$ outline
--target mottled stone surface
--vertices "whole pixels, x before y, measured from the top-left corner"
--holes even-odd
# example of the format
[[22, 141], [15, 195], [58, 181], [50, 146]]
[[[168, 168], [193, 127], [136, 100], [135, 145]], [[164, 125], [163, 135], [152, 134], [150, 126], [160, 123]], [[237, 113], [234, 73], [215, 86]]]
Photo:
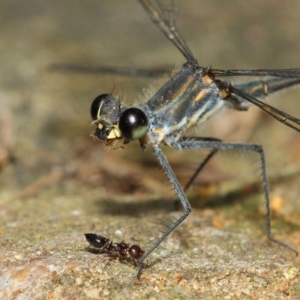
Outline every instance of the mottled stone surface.
[[[204, 171], [189, 194], [194, 209], [188, 219], [150, 256], [140, 282], [135, 277], [136, 271], [132, 266], [94, 255], [86, 250], [85, 232], [101, 233], [116, 241], [125, 241], [147, 249], [164, 228], [161, 224], [179, 214], [173, 207], [174, 197], [165, 177], [158, 168], [150, 149], [143, 154], [137, 142], [109, 153], [88, 137], [91, 132], [89, 110], [91, 101], [100, 93], [109, 93], [113, 90], [127, 103], [139, 102], [144, 88], [155, 87], [155, 81], [148, 79], [48, 71], [52, 63], [74, 63], [92, 65], [131, 66], [149, 68], [156, 66], [180, 66], [184, 61], [178, 52], [158, 31], [135, 1], [73, 1], [3, 0], [0, 5], [0, 46], [0, 290], [0, 299], [272, 299], [300, 299], [299, 259], [282, 247], [270, 243], [265, 236], [264, 200], [256, 185], [260, 173], [258, 159], [253, 155], [219, 154]], [[184, 8], [185, 1], [179, 1], [179, 27], [201, 65], [219, 68], [300, 68], [299, 54], [300, 50], [299, 1], [294, 0], [284, 3], [280, 0], [266, 1], [204, 1], [188, 1], [188, 7]], [[210, 135], [229, 141], [252, 142], [264, 145], [270, 178], [274, 236], [300, 251], [300, 184], [300, 135], [252, 108], [248, 113], [221, 114], [197, 134], [205, 136]], [[201, 153], [181, 153], [166, 149], [168, 157], [176, 173], [183, 184], [201, 159]], [[300, 118], [299, 88], [292, 88], [271, 99], [273, 105]]]

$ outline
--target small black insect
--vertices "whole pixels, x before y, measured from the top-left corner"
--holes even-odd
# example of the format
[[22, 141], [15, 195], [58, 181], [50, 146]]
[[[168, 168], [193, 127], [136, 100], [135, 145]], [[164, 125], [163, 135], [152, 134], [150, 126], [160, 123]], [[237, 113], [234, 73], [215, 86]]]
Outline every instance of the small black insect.
[[91, 233], [86, 233], [85, 236], [86, 239], [90, 245], [98, 250], [100, 254], [106, 254], [108, 257], [120, 260], [121, 261], [125, 261], [130, 262], [133, 266], [138, 267], [138, 259], [140, 259], [145, 252], [145, 251], [141, 249], [138, 245], [129, 246], [129, 244], [123, 242], [115, 243], [110, 240], [104, 236]]

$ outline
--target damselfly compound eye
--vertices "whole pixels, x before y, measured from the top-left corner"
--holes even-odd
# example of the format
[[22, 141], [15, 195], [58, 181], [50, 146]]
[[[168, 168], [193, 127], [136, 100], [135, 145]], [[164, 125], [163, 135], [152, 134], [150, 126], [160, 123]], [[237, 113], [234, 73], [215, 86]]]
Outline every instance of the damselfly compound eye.
[[146, 115], [141, 109], [135, 108], [130, 108], [128, 109], [127, 109], [121, 114], [118, 126], [122, 134], [122, 137], [126, 139], [127, 140], [133, 140], [138, 139], [142, 137], [146, 134], [148, 127], [148, 119]]
[[105, 102], [109, 101], [109, 99], [111, 95], [107, 94], [103, 94], [96, 97], [92, 103], [90, 112], [92, 120], [94, 121], [99, 120], [101, 112], [101, 109]]

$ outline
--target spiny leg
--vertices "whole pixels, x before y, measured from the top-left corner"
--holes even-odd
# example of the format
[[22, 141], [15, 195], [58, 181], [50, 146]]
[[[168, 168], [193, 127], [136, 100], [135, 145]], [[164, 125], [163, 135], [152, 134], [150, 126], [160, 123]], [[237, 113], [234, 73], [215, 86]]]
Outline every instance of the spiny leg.
[[[218, 149], [212, 149], [212, 150], [206, 157], [203, 161], [194, 172], [186, 184], [184, 188], [184, 192], [188, 192], [187, 191], [194, 181], [198, 175], [203, 169], [206, 165], [211, 159], [218, 151]], [[202, 137], [200, 138], [204, 141], [210, 141], [221, 142], [221, 140], [213, 138], [206, 137]], [[174, 206], [176, 210], [180, 209], [180, 203], [179, 199], [176, 199], [174, 202]], [[182, 139], [183, 141], [188, 139], [190, 138], [184, 137]]]
[[[198, 175], [213, 156], [217, 153], [218, 149], [212, 149], [212, 150], [198, 167], [195, 171], [193, 175], [191, 176], [189, 180], [186, 184], [184, 188], [185, 193], [192, 184]], [[213, 138], [201, 137], [201, 140], [205, 141], [209, 141], [222, 142], [221, 140]], [[188, 139], [189, 138], [183, 138], [182, 141], [184, 141]]]
[[155, 243], [138, 261], [139, 268], [137, 275], [138, 279], [140, 277], [143, 265], [143, 261], [158, 247], [175, 228], [184, 221], [184, 220], [189, 214], [191, 210], [190, 204], [184, 192], [174, 174], [165, 156], [161, 150], [158, 145], [154, 145], [153, 150], [157, 158], [159, 163], [165, 172], [170, 181], [174, 188], [179, 198], [181, 204], [184, 210], [184, 213], [178, 219], [174, 221], [171, 225]]
[[267, 178], [265, 159], [264, 152], [262, 146], [252, 144], [230, 143], [226, 143], [218, 141], [203, 141], [203, 139], [195, 137], [197, 138], [192, 138], [177, 142], [171, 145], [173, 148], [180, 149], [208, 149], [206, 148], [221, 150], [238, 150], [254, 152], [258, 153], [260, 158], [262, 175], [263, 187], [265, 197], [265, 201], [267, 216], [267, 236], [269, 240], [278, 244], [294, 252], [297, 257], [298, 253], [296, 250], [282, 242], [274, 238], [271, 231], [271, 212], [270, 205], [269, 190]]

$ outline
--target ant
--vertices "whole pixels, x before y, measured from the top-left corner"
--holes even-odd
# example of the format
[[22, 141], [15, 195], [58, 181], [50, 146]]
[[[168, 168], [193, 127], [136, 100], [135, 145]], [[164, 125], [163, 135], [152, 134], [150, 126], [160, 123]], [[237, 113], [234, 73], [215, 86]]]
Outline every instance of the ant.
[[115, 243], [110, 240], [104, 236], [91, 233], [85, 233], [85, 237], [89, 244], [93, 247], [99, 249], [99, 253], [105, 254], [111, 258], [119, 259], [121, 261], [129, 261], [133, 266], [138, 267], [138, 259], [140, 259], [145, 252], [145, 251], [141, 249], [138, 245], [134, 245], [130, 246], [124, 242], [119, 243]]

